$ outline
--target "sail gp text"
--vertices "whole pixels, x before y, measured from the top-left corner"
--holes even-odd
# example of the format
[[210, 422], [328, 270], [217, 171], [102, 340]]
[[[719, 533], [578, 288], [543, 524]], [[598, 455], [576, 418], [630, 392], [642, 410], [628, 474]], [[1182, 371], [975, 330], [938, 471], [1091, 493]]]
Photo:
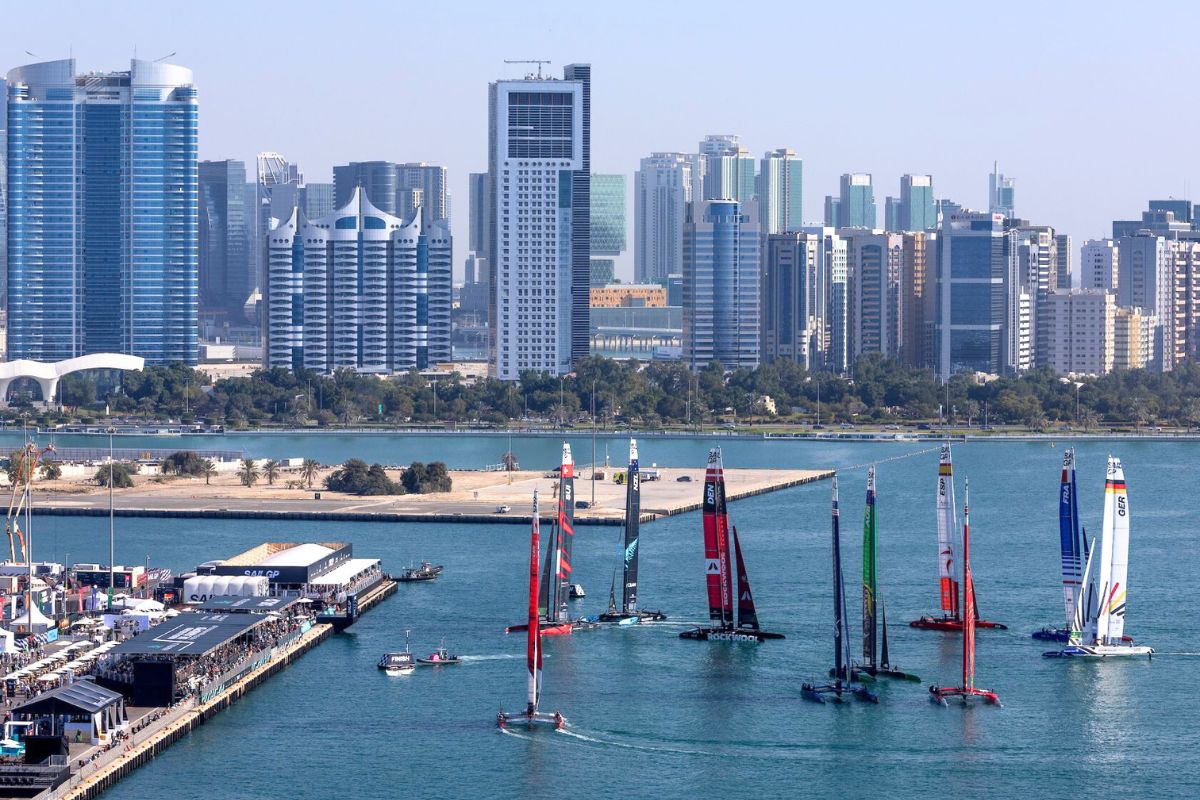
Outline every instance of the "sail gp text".
[[273, 579], [279, 577], [281, 571], [277, 570], [244, 570], [244, 576], [264, 576], [269, 579]]

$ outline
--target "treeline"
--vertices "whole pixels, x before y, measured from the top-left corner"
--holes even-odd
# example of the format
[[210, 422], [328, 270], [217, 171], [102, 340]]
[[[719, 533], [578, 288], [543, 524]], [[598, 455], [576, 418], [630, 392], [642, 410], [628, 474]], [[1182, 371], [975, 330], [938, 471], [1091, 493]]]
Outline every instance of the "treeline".
[[388, 477], [383, 466], [377, 463], [369, 466], [361, 459], [349, 459], [325, 478], [325, 485], [329, 490], [364, 496], [416, 494], [425, 494], [451, 491], [452, 481], [444, 462], [434, 462], [427, 465], [421, 462], [414, 462], [402, 472], [400, 480], [395, 482]]
[[212, 383], [203, 373], [183, 366], [155, 367], [121, 376], [120, 384], [89, 397], [95, 378], [64, 377], [63, 402], [72, 408], [64, 418], [49, 413], [42, 422], [97, 419], [107, 404], [110, 413], [239, 427], [272, 424], [294, 426], [443, 423], [501, 425], [517, 420], [589, 425], [594, 411], [598, 423], [649, 427], [751, 420], [809, 422], [829, 423], [942, 421], [955, 424], [1019, 425], [1036, 428], [1049, 424], [1078, 421], [1081, 425], [1200, 425], [1200, 367], [1187, 361], [1168, 374], [1135, 369], [1072, 382], [1046, 369], [983, 382], [970, 375], [956, 375], [944, 386], [930, 370], [907, 367], [875, 355], [860, 359], [849, 377], [808, 370], [785, 361], [727, 373], [716, 363], [693, 375], [681, 363], [622, 361], [591, 357], [567, 378], [526, 372], [518, 384], [486, 379], [471, 383], [456, 375], [433, 383], [415, 372], [382, 380], [344, 370], [332, 376], [272, 369]]

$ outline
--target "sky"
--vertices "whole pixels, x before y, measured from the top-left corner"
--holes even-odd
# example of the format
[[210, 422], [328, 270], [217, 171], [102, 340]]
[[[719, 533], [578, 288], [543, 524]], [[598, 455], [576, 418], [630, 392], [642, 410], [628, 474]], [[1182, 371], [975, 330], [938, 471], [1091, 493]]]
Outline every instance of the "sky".
[[[1192, 91], [1200, 65], [1194, 43], [1200, 5], [1167, 1], [1141, 11], [1131, 4], [1096, 2], [707, 2], [437, 2], [173, 2], [67, 3], [45, 0], [22, 5], [20, 24], [0, 25], [0, 69], [74, 55], [81, 71], [126, 69], [133, 54], [191, 67], [200, 93], [200, 158], [252, 160], [259, 151], [276, 151], [299, 165], [308, 181], [331, 181], [331, 166], [356, 160], [424, 161], [446, 165], [450, 174], [458, 278], [467, 244], [468, 172], [487, 170], [487, 83], [524, 74], [526, 67], [504, 64], [504, 59], [548, 59], [556, 76], [568, 62], [593, 64], [593, 171], [626, 174], [630, 185], [640, 157], [662, 150], [693, 151], [708, 133], [735, 133], [754, 155], [789, 146], [804, 159], [804, 218], [819, 221], [824, 200], [845, 172], [872, 172], [880, 221], [885, 195], [898, 195], [902, 173], [932, 173], [936, 194], [974, 208], [986, 207], [987, 177], [994, 159], [1015, 182], [1017, 215], [1073, 235], [1076, 244], [1108, 234], [1112, 219], [1136, 219], [1151, 197], [1189, 197], [1190, 186], [1200, 186], [1195, 145], [1200, 113]], [[632, 252], [619, 262], [618, 277], [632, 277]]]

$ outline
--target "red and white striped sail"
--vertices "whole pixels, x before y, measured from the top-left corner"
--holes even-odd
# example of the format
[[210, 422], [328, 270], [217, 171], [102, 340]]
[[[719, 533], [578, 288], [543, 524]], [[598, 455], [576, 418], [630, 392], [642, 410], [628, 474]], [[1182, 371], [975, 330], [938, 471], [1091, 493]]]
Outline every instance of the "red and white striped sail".
[[711, 448], [706, 470], [702, 511], [705, 544], [706, 578], [710, 618], [724, 626], [733, 624], [734, 618], [733, 591], [734, 587], [733, 572], [730, 561], [729, 527], [725, 503], [725, 491], [721, 453], [720, 448]]
[[954, 555], [954, 541], [957, 530], [952, 458], [949, 444], [944, 444], [941, 448], [939, 463], [937, 490], [937, 519], [939, 562], [940, 602], [944, 615], [957, 619], [960, 613], [959, 600], [959, 590]]
[[528, 687], [528, 712], [532, 713], [537, 711], [541, 692], [543, 660], [541, 646], [540, 617], [538, 604], [539, 554], [539, 537], [540, 529], [538, 492], [535, 488], [533, 498], [530, 553], [528, 626], [527, 647]]
[[969, 550], [970, 533], [969, 524], [969, 485], [964, 486], [964, 521], [962, 539], [963, 557], [963, 590], [964, 618], [963, 629], [964, 633], [963, 644], [963, 688], [974, 689], [976, 614]]

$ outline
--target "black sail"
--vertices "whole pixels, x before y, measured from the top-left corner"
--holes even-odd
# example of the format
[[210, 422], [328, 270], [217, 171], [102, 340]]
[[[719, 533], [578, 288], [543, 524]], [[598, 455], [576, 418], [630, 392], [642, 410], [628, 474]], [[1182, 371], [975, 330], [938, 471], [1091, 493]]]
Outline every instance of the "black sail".
[[634, 613], [637, 609], [638, 570], [640, 525], [640, 474], [636, 439], [631, 439], [629, 461], [626, 484], [626, 502], [625, 533], [623, 557], [623, 588], [622, 609], [623, 613]]

